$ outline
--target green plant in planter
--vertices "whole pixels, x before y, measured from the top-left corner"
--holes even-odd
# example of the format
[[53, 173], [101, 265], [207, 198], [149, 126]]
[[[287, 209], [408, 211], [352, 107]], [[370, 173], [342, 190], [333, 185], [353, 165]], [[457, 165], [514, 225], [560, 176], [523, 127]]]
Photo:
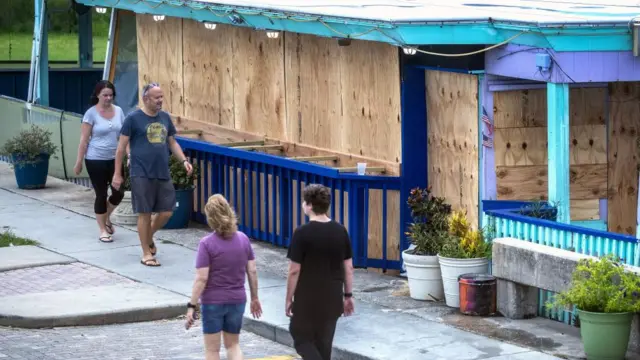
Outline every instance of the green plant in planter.
[[632, 272], [627, 272], [620, 260], [614, 255], [610, 254], [599, 259], [581, 259], [572, 276], [572, 281], [569, 289], [555, 296], [553, 300], [547, 303], [547, 308], [562, 307], [569, 308], [573, 305], [580, 310], [598, 313], [619, 313], [628, 312], [633, 313], [640, 312], [640, 277]]
[[440, 250], [445, 240], [448, 236], [448, 218], [451, 211], [451, 205], [447, 204], [444, 198], [433, 196], [430, 187], [426, 189], [416, 188], [412, 190], [407, 201], [413, 220], [406, 234], [415, 247], [412, 254], [435, 256]]
[[617, 256], [610, 254], [599, 259], [581, 259], [572, 275], [572, 279], [569, 289], [555, 296], [553, 300], [546, 304], [547, 308], [552, 309], [559, 307], [569, 309], [573, 306], [577, 308], [580, 321], [582, 339], [588, 359], [623, 359], [627, 350], [629, 339], [631, 323], [633, 314], [640, 311], [640, 276], [627, 270]]
[[46, 155], [54, 157], [58, 147], [52, 142], [52, 132], [42, 128], [34, 124], [28, 129], [23, 130], [17, 135], [5, 142], [0, 150], [0, 154], [8, 156], [18, 156], [13, 159], [13, 166], [20, 167], [30, 164], [35, 164], [41, 161], [41, 156]]
[[199, 169], [197, 164], [192, 164], [193, 169], [192, 173], [188, 175], [183, 163], [175, 155], [171, 155], [169, 161], [169, 168], [172, 181], [176, 190], [184, 190], [189, 189], [194, 187], [194, 181], [198, 178], [199, 174]]
[[465, 213], [461, 211], [456, 211], [449, 217], [449, 233], [445, 240], [439, 255], [442, 257], [460, 259], [490, 258], [492, 254], [492, 242], [485, 240], [491, 236], [486, 235], [487, 229], [474, 230], [469, 223]]

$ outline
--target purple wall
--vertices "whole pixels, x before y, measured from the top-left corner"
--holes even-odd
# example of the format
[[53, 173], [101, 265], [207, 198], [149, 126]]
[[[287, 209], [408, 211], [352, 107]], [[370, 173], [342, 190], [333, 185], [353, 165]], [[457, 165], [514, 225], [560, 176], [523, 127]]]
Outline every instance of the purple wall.
[[580, 82], [578, 83], [597, 82], [640, 81], [640, 58], [635, 58], [631, 52], [555, 52], [548, 50], [553, 58], [550, 72], [541, 73], [536, 66], [536, 53], [547, 53], [546, 49], [535, 48], [519, 45], [509, 44], [486, 52], [485, 58], [486, 73], [490, 74], [538, 81], [563, 83]]
[[[483, 156], [483, 187], [480, 191], [482, 195], [482, 200], [497, 200], [497, 195], [494, 147], [488, 147], [482, 146]], [[496, 78], [490, 75], [485, 75], [482, 79], [480, 85], [482, 93], [482, 105], [486, 111], [492, 125], [494, 124], [493, 117], [494, 112], [493, 97], [493, 93], [489, 89], [490, 82]], [[493, 138], [494, 133], [491, 137]]]

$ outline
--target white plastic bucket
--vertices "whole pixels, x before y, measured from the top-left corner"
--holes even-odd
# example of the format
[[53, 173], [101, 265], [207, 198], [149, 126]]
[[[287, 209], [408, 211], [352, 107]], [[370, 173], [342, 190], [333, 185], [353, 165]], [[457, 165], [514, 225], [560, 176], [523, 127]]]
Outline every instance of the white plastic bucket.
[[407, 250], [402, 253], [404, 264], [406, 268], [410, 294], [410, 297], [417, 300], [440, 301], [443, 299], [444, 295], [441, 272], [437, 256], [427, 256], [411, 254], [407, 252], [413, 250]]
[[448, 258], [438, 256], [443, 283], [446, 306], [457, 308], [460, 308], [459, 293], [459, 286], [458, 277], [463, 274], [473, 273], [474, 274], [487, 274], [489, 261], [487, 258], [465, 259]]

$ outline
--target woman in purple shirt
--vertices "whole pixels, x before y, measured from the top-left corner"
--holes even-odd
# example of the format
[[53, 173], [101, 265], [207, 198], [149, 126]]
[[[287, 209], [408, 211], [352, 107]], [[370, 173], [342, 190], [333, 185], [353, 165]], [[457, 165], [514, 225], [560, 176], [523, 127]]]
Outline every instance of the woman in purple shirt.
[[246, 304], [245, 272], [249, 280], [251, 298], [250, 311], [254, 318], [258, 318], [263, 314], [258, 296], [257, 270], [253, 251], [249, 238], [243, 233], [237, 230], [237, 216], [225, 198], [218, 193], [209, 198], [204, 210], [207, 217], [207, 221], [213, 232], [200, 240], [196, 261], [196, 276], [190, 301], [188, 307], [186, 328], [190, 329], [194, 322], [195, 305], [200, 299], [203, 331], [205, 340], [206, 360], [220, 360], [221, 332], [222, 332], [228, 360], [244, 359], [239, 344], [239, 336]]

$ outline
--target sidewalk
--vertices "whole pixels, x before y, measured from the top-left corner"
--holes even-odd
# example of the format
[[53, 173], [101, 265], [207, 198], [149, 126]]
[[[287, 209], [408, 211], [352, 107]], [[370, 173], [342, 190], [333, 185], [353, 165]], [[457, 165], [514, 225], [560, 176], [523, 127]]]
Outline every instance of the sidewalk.
[[[436, 304], [412, 300], [408, 297], [404, 279], [357, 269], [354, 281], [354, 294], [356, 301], [356, 315], [340, 320], [334, 342], [336, 359], [507, 359], [520, 360], [533, 359], [580, 358], [584, 356], [578, 330], [543, 319], [512, 321], [500, 317], [480, 318], [463, 316], [440, 303]], [[37, 240], [44, 248], [140, 282], [182, 295], [185, 303], [190, 293], [194, 275], [195, 247], [206, 230], [199, 228], [180, 230], [162, 230], [157, 235], [158, 257], [163, 266], [156, 268], [145, 267], [140, 264], [140, 252], [136, 230], [117, 225], [113, 243], [106, 244], [98, 242], [95, 221], [92, 217], [93, 192], [89, 189], [49, 177], [47, 189], [42, 190], [22, 191], [17, 189], [13, 175], [6, 164], [0, 163], [0, 227], [9, 226], [16, 234]], [[262, 319], [256, 321], [246, 316], [245, 328], [267, 338], [291, 346], [291, 340], [288, 331], [288, 319], [284, 314], [284, 303], [286, 272], [285, 250], [255, 241], [254, 246], [259, 268], [259, 291], [264, 311]]]

